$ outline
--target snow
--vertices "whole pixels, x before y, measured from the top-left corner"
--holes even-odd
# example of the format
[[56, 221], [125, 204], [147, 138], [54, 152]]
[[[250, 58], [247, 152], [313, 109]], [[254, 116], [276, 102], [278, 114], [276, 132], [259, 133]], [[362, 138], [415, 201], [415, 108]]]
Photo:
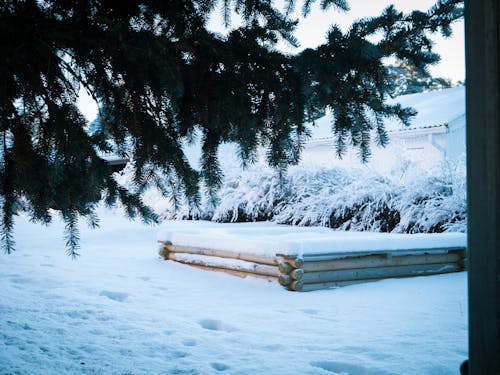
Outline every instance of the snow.
[[[123, 219], [119, 211], [100, 210], [101, 230], [82, 229], [81, 257], [74, 261], [66, 255], [63, 237], [64, 224], [57, 220], [48, 228], [32, 223], [23, 216], [16, 217], [16, 251], [13, 255], [0, 254], [0, 374], [242, 374], [317, 374], [321, 375], [456, 374], [460, 364], [467, 356], [467, 281], [465, 272], [444, 275], [388, 280], [308, 293], [295, 293], [262, 279], [238, 277], [201, 270], [159, 258], [157, 239], [185, 245], [270, 255], [284, 253], [301, 255], [311, 253], [391, 250], [466, 246], [464, 233], [416, 234], [335, 231], [322, 227], [293, 227], [277, 224], [326, 225], [334, 218], [340, 228], [376, 231], [387, 225], [378, 213], [399, 212], [400, 221], [392, 232], [429, 231], [439, 225], [450, 231], [465, 231], [465, 169], [460, 165], [436, 171], [420, 169], [407, 160], [400, 163], [384, 176], [367, 168], [333, 167], [330, 157], [318, 161], [318, 153], [311, 153], [314, 164], [304, 162], [291, 169], [283, 185], [262, 161], [241, 171], [235, 144], [223, 144], [218, 150], [226, 179], [219, 192], [220, 201], [215, 208], [204, 198], [198, 213], [186, 204], [174, 215], [170, 201], [154, 191], [146, 192], [146, 202], [165, 218], [194, 216], [219, 221], [238, 221], [240, 209], [250, 221], [265, 215], [276, 222], [222, 224], [205, 221], [168, 221], [159, 229]], [[441, 125], [463, 115], [463, 87], [396, 98], [403, 106], [411, 106], [420, 111], [411, 127]], [[313, 128], [313, 139], [331, 138], [330, 118], [324, 117]], [[186, 155], [193, 167], [199, 168], [200, 151], [199, 140], [185, 145]], [[243, 260], [223, 260], [235, 267], [249, 267]], [[181, 258], [210, 261], [201, 255], [177, 255]], [[126, 170], [120, 178], [122, 185], [130, 184]], [[332, 212], [346, 218], [333, 217]]]
[[[236, 277], [222, 273], [210, 272], [163, 260], [158, 255], [157, 228], [127, 221], [117, 213], [101, 209], [101, 229], [91, 230], [81, 226], [81, 257], [74, 261], [65, 254], [62, 223], [57, 220], [48, 228], [32, 223], [22, 216], [16, 218], [17, 251], [13, 255], [0, 254], [0, 374], [7, 374], [242, 374], [376, 375], [399, 374], [457, 374], [460, 363], [467, 357], [467, 285], [465, 273], [387, 280], [310, 293], [292, 293], [267, 280]], [[235, 233], [247, 232], [249, 236], [260, 237], [261, 229], [268, 234], [274, 230], [286, 237], [285, 227], [272, 224], [238, 224]], [[211, 223], [199, 222], [191, 228], [193, 232], [214, 231]], [[302, 228], [293, 234], [306, 240], [309, 232]]]
[[385, 118], [384, 124], [388, 134], [389, 142], [386, 148], [379, 147], [376, 143], [376, 133], [372, 131], [371, 154], [369, 162], [363, 165], [359, 156], [359, 151], [357, 147], [348, 146], [347, 151], [342, 160], [338, 160], [335, 153], [336, 143], [335, 138], [331, 130], [333, 116], [327, 115], [307, 125], [311, 131], [312, 137], [306, 144], [302, 154], [302, 161], [309, 164], [318, 165], [366, 167], [384, 174], [390, 173], [391, 169], [400, 165], [402, 160], [408, 159], [426, 169], [436, 167], [439, 163], [449, 161], [458, 162], [465, 153], [465, 86], [401, 96], [388, 101], [389, 104], [399, 104], [405, 107], [411, 107], [417, 111], [417, 115], [411, 119], [409, 127], [404, 125], [394, 118]]
[[[171, 202], [157, 191], [151, 190], [145, 195], [145, 201], [164, 219], [174, 219], [197, 218], [220, 222], [253, 221], [270, 220], [277, 223], [305, 226], [327, 226], [344, 230], [379, 231], [401, 233], [435, 232], [439, 231], [466, 232], [466, 184], [465, 163], [447, 163], [435, 168], [425, 169], [412, 162], [403, 160], [388, 176], [367, 169], [339, 167], [325, 167], [301, 164], [290, 168], [286, 179], [282, 182], [272, 169], [261, 162], [244, 170], [228, 171], [222, 185], [217, 193], [218, 200], [215, 205], [204, 195], [199, 206], [193, 207], [183, 201], [179, 210], [175, 210]], [[126, 181], [133, 175], [126, 170], [121, 178]], [[211, 228], [207, 222], [207, 231]]]
[[[192, 265], [196, 265], [204, 267], [212, 267], [221, 269], [226, 269], [238, 271], [249, 272], [255, 271], [257, 264], [249, 261], [237, 259], [227, 258], [223, 258], [219, 257], [184, 253], [175, 253], [175, 260], [183, 263], [187, 263]], [[277, 267], [273, 267], [277, 269]]]
[[[466, 176], [465, 159], [460, 157], [465, 150], [465, 128], [458, 125], [464, 125], [464, 87], [403, 96], [394, 99], [402, 104], [415, 107], [419, 112], [412, 127], [422, 124], [426, 126], [438, 126], [444, 131], [443, 122], [448, 122], [450, 133], [420, 135], [412, 140], [399, 141], [392, 139], [388, 147], [384, 149], [372, 145], [373, 154], [370, 163], [362, 164], [356, 150], [351, 148], [341, 161], [336, 157], [328, 115], [319, 120], [313, 130], [312, 140], [305, 145], [299, 165], [289, 167], [285, 180], [280, 180], [277, 175], [265, 162], [265, 150], [259, 150], [257, 161], [245, 169], [241, 168], [237, 146], [229, 143], [222, 144], [217, 151], [224, 177], [215, 202], [207, 197], [202, 185], [202, 195], [200, 205], [194, 207], [178, 196], [179, 207], [174, 206], [170, 197], [164, 197], [153, 187], [144, 194], [144, 200], [162, 219], [179, 219], [192, 218], [226, 222], [271, 220], [283, 224], [327, 226], [344, 230], [383, 231], [406, 233], [445, 231], [466, 232]], [[201, 153], [200, 134], [184, 144], [186, 157], [194, 168], [199, 169]], [[131, 162], [119, 178], [121, 184], [131, 188], [134, 174], [133, 166]], [[411, 131], [390, 132], [390, 137], [403, 134], [408, 136]], [[452, 160], [444, 157], [455, 155]], [[401, 125], [398, 129], [409, 129]]]
[[407, 234], [347, 231], [335, 231], [327, 228], [317, 227], [302, 227], [281, 225], [269, 222], [241, 223], [217, 223], [205, 221], [168, 221], [162, 226], [157, 237], [159, 241], [169, 241], [178, 246], [190, 246], [239, 252], [251, 252], [257, 254], [273, 256], [279, 253], [289, 255], [300, 255], [328, 253], [373, 252], [392, 250], [414, 250], [451, 247], [466, 247], [466, 235], [462, 233]]
[[[416, 129], [426, 127], [438, 126], [447, 123], [451, 122], [455, 119], [465, 114], [465, 86], [459, 87], [400, 96], [388, 101], [387, 104], [399, 104], [404, 107], [409, 107], [413, 108], [417, 111], [417, 115], [411, 120], [410, 126], [405, 126], [395, 119], [391, 118], [384, 121], [386, 130], [390, 132]], [[334, 138], [331, 130], [332, 120], [332, 115], [327, 115], [307, 125], [311, 131], [311, 140], [316, 140]]]
[[[458, 87], [429, 92], [406, 95], [398, 97], [387, 103], [394, 104], [398, 103], [405, 107], [412, 107], [418, 112], [411, 122], [410, 127], [405, 129], [410, 129], [442, 124], [450, 122], [459, 117], [465, 115], [465, 86]], [[401, 130], [406, 128], [399, 124], [395, 121], [388, 121], [386, 124], [387, 130]]]

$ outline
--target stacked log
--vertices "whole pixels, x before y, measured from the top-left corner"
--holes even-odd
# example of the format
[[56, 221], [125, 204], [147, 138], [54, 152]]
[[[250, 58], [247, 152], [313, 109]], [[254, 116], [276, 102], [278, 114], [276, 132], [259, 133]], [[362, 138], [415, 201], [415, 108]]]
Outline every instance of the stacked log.
[[465, 267], [465, 259], [466, 253], [464, 248], [437, 248], [435, 249], [422, 249], [367, 252], [333, 253], [308, 253], [301, 256], [286, 254], [278, 254], [280, 261], [278, 266], [280, 271], [278, 282], [292, 291], [308, 291], [338, 287], [356, 283], [372, 281], [388, 278], [420, 276], [462, 271]]
[[278, 267], [278, 258], [269, 256], [250, 253], [237, 252], [226, 250], [213, 249], [198, 247], [173, 245], [171, 242], [162, 242], [159, 254], [165, 259], [201, 268], [217, 271], [227, 272], [242, 277], [253, 276], [276, 280], [280, 274]]
[[462, 271], [465, 269], [465, 261], [466, 253], [465, 248], [447, 248], [350, 252], [290, 254], [278, 254], [274, 256], [199, 247], [174, 245], [170, 242], [161, 242], [160, 255], [165, 259], [209, 270], [227, 272], [241, 277], [252, 276], [276, 280], [290, 291], [309, 291], [339, 287], [356, 283], [367, 282], [390, 278], [420, 276]]

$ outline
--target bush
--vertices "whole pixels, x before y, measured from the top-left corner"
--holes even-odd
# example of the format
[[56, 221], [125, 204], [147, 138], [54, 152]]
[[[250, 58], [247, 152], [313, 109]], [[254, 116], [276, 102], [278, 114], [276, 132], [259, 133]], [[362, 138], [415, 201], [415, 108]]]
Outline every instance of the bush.
[[[409, 233], [424, 233], [454, 231], [466, 232], [466, 187], [465, 162], [455, 164], [446, 163], [431, 171], [419, 169], [411, 163], [388, 175], [382, 175], [367, 169], [353, 168], [349, 169], [303, 166], [292, 167], [284, 179], [280, 179], [273, 170], [259, 163], [245, 170], [233, 170], [226, 174], [223, 185], [218, 192], [216, 202], [211, 202], [204, 193], [198, 206], [193, 207], [183, 200], [174, 205], [153, 189], [146, 193], [145, 200], [165, 219], [203, 219], [221, 222], [273, 221], [279, 223], [303, 226], [324, 226], [341, 230], [371, 231]], [[122, 178], [126, 181], [128, 171]]]

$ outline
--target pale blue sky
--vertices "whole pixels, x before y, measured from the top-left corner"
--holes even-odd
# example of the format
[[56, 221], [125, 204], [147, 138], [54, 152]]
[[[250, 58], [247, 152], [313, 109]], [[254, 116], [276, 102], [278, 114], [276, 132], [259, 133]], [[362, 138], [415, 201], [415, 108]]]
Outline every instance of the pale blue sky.
[[[310, 15], [300, 23], [296, 35], [300, 41], [303, 48], [316, 46], [324, 41], [326, 32], [333, 23], [338, 24], [343, 30], [347, 30], [354, 20], [365, 17], [380, 15], [383, 9], [393, 3], [397, 9], [406, 12], [410, 12], [415, 9], [426, 10], [435, 4], [436, 0], [348, 0], [351, 10], [346, 13], [341, 13], [332, 9], [326, 12], [322, 12], [318, 6], [314, 7]], [[449, 78], [456, 82], [465, 78], [464, 35], [464, 22], [462, 20], [453, 24], [453, 33], [452, 37], [446, 39], [439, 35], [436, 35], [432, 38], [435, 42], [435, 51], [441, 55], [441, 62], [437, 65], [430, 68], [431, 73], [435, 76], [440, 77]]]
[[[316, 46], [324, 43], [326, 34], [331, 25], [336, 24], [346, 31], [355, 19], [380, 15], [384, 8], [391, 4], [395, 5], [396, 9], [405, 12], [410, 12], [416, 9], [425, 11], [435, 4], [437, 0], [348, 0], [351, 10], [347, 12], [342, 12], [331, 8], [325, 12], [320, 9], [318, 0], [312, 7], [310, 14], [301, 20], [295, 34], [301, 45], [298, 50], [294, 50], [283, 44], [281, 48], [293, 53], [301, 49]], [[464, 38], [464, 20], [454, 23], [452, 37], [446, 39], [437, 34], [432, 38], [435, 42], [435, 51], [441, 55], [441, 62], [430, 68], [431, 74], [437, 77], [449, 78], [455, 81], [463, 81], [465, 77]], [[209, 28], [224, 33], [221, 11], [219, 9], [209, 23]], [[301, 5], [302, 1], [296, 0], [296, 9], [295, 16], [300, 18]], [[237, 17], [233, 17], [232, 22], [237, 25]], [[278, 2], [284, 3], [284, 0], [274, 0]]]

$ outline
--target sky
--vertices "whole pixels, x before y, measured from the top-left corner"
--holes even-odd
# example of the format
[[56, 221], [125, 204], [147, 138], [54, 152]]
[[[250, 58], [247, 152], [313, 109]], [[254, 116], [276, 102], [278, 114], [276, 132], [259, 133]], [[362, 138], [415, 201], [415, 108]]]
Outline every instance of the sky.
[[[335, 9], [330, 9], [324, 12], [319, 9], [319, 0], [313, 7], [307, 18], [302, 18], [299, 24], [295, 34], [299, 41], [301, 48], [294, 50], [286, 46], [282, 47], [293, 53], [305, 48], [312, 48], [321, 44], [325, 41], [326, 33], [333, 24], [338, 24], [345, 32], [355, 19], [380, 15], [383, 9], [393, 3], [398, 11], [410, 12], [415, 9], [426, 10], [435, 4], [435, 0], [349, 0], [351, 10], [347, 12], [341, 12]], [[431, 66], [429, 70], [433, 76], [451, 79], [453, 82], [464, 81], [465, 77], [464, 24], [463, 20], [453, 24], [453, 35], [449, 38], [445, 38], [439, 35], [434, 36], [435, 50], [441, 57], [441, 61], [436, 66]], [[80, 94], [79, 105], [86, 118], [91, 122], [96, 118], [97, 108], [94, 101], [82, 90]], [[216, 14], [210, 21], [209, 28], [223, 33], [222, 16]], [[301, 2], [297, 1], [297, 14], [300, 10]]]
[[[300, 22], [296, 34], [301, 44], [301, 48], [305, 48], [314, 47], [324, 42], [327, 31], [331, 25], [336, 24], [345, 32], [354, 21], [361, 18], [380, 15], [385, 8], [390, 4], [394, 4], [397, 10], [402, 11], [406, 13], [416, 9], [424, 11], [428, 9], [435, 4], [435, 0], [421, 0], [417, 1], [411, 0], [349, 0], [348, 2], [351, 8], [349, 12], [343, 12], [333, 9], [324, 12], [319, 9], [319, 1], [312, 9], [311, 14]], [[435, 50], [441, 57], [440, 63], [435, 66], [430, 67], [430, 71], [433, 76], [453, 79], [454, 82], [465, 80], [464, 22], [462, 20], [453, 24], [453, 35], [449, 38], [445, 38], [440, 35], [432, 36], [435, 43]]]

